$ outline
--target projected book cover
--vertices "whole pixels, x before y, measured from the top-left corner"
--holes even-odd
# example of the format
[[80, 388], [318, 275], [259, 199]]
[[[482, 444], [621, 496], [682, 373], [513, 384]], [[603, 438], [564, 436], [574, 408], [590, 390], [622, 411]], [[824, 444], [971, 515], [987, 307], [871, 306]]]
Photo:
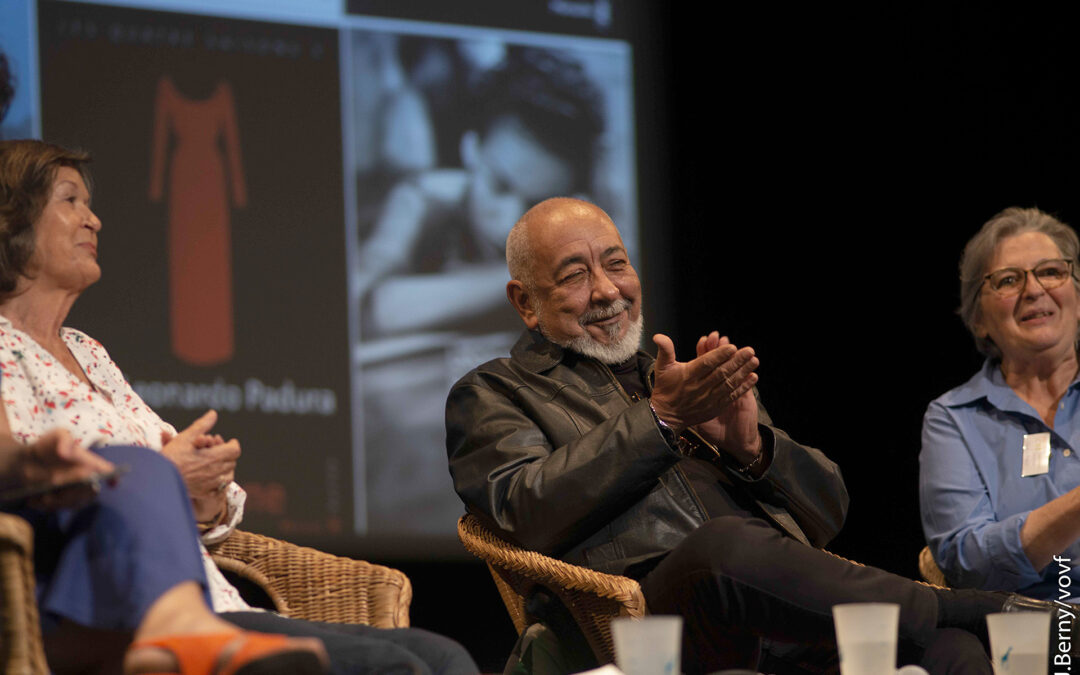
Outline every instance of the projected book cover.
[[94, 206], [103, 223], [100, 251], [103, 278], [78, 301], [68, 322], [100, 339], [142, 397], [165, 419], [181, 429], [209, 407], [220, 411], [219, 434], [240, 439], [243, 451], [236, 476], [248, 492], [245, 527], [284, 534], [334, 534], [352, 530], [350, 401], [341, 166], [340, 111], [337, 32], [332, 30], [67, 3], [47, 3], [38, 6], [43, 136], [53, 142], [85, 148], [94, 153]]

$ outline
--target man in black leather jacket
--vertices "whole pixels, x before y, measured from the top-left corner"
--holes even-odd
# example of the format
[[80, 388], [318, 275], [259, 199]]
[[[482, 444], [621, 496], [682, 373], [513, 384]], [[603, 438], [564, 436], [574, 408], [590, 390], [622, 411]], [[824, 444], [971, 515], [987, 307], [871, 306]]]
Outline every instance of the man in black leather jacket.
[[[684, 616], [684, 669], [689, 673], [760, 665], [772, 672], [800, 672], [810, 654], [822, 666], [835, 668], [831, 605], [846, 602], [895, 602], [901, 605], [902, 658], [921, 661], [938, 672], [991, 672], [978, 639], [955, 626], [982, 631], [982, 615], [1002, 609], [1002, 596], [938, 591], [877, 569], [854, 565], [820, 550], [841, 528], [849, 500], [838, 467], [817, 450], [797, 444], [773, 425], [755, 397], [757, 359], [751, 348], [738, 349], [716, 333], [701, 337], [694, 361], [677, 362], [670, 338], [656, 334], [657, 360], [638, 350], [641, 332], [641, 287], [615, 226], [601, 209], [585, 202], [562, 198], [544, 201], [526, 213], [507, 239], [508, 297], [528, 328], [508, 358], [493, 360], [471, 371], [452, 388], [447, 405], [447, 443], [451, 475], [466, 508], [504, 537], [530, 549], [600, 571], [631, 576], [640, 580], [650, 612]], [[759, 660], [761, 638], [816, 647], [796, 653], [799, 665]]]

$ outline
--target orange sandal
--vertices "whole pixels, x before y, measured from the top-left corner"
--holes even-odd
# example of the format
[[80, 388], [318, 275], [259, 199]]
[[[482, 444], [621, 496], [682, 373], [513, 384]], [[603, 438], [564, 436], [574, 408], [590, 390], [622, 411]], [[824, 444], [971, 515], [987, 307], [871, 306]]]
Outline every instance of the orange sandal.
[[[169, 675], [244, 675], [321, 675], [327, 672], [326, 665], [316, 652], [295, 648], [289, 636], [251, 632], [231, 632], [202, 635], [169, 636], [137, 642], [130, 646], [128, 652], [148, 647], [155, 647], [170, 652], [179, 664], [179, 671], [169, 671]], [[138, 675], [166, 675], [162, 673], [144, 672]], [[235, 649], [227, 653], [228, 648], [236, 645]]]

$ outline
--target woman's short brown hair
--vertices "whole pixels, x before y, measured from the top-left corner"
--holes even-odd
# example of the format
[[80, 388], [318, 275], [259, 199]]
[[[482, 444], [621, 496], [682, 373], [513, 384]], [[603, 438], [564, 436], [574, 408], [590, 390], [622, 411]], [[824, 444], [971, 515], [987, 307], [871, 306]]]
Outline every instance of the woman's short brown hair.
[[44, 209], [59, 167], [69, 167], [78, 170], [89, 190], [91, 186], [87, 165], [90, 161], [90, 154], [35, 140], [0, 141], [0, 299], [15, 291], [19, 277], [24, 275], [34, 249], [34, 226]]

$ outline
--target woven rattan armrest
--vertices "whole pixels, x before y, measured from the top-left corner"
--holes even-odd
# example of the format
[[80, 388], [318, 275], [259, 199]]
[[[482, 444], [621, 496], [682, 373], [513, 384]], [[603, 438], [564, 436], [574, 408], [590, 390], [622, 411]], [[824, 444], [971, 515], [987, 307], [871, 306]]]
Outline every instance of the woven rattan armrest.
[[928, 547], [924, 546], [920, 551], [918, 557], [918, 566], [920, 574], [924, 580], [931, 584], [943, 587], [948, 587], [943, 573], [936, 563]]
[[0, 672], [33, 675], [45, 675], [49, 672], [45, 660], [34, 588], [33, 557], [33, 530], [26, 521], [14, 515], [0, 513]]
[[520, 548], [496, 536], [473, 515], [467, 514], [458, 521], [459, 536], [466, 549], [486, 562], [518, 633], [523, 632], [531, 622], [525, 610], [525, 602], [534, 586], [543, 586], [558, 597], [574, 618], [600, 663], [611, 663], [614, 657], [610, 626], [611, 619], [619, 616], [640, 617], [646, 613], [646, 604], [639, 585], [634, 579], [601, 573]]
[[409, 623], [408, 611], [412, 596], [411, 583], [406, 575], [395, 569], [362, 561], [332, 555], [265, 536], [236, 530], [224, 542], [208, 547], [215, 562], [222, 569], [233, 573], [256, 584], [266, 591], [278, 611], [289, 617], [325, 622], [363, 624], [384, 628], [407, 627]]

